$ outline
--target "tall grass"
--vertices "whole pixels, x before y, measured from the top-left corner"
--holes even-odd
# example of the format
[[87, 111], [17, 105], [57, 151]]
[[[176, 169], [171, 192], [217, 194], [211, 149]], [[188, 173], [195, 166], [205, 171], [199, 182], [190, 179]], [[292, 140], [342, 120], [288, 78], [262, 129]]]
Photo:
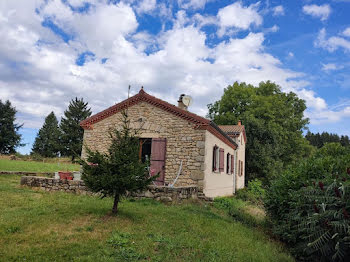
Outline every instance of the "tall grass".
[[280, 244], [271, 240], [263, 233], [239, 222], [235, 221], [207, 203], [195, 203], [189, 202], [179, 205], [166, 205], [158, 202], [147, 200], [140, 201], [124, 200], [120, 205], [120, 212], [118, 216], [111, 216], [112, 199], [107, 198], [103, 199], [89, 196], [81, 196], [64, 193], [50, 193], [19, 186], [19, 176], [1, 176], [0, 181], [0, 199], [5, 200], [0, 202], [0, 260], [5, 261], [243, 261], [293, 261], [290, 255], [282, 248]]
[[35, 172], [44, 172], [67, 171], [77, 171], [80, 169], [80, 165], [74, 164], [58, 161], [53, 163], [51, 162], [46, 162], [28, 161], [14, 160], [4, 159], [0, 159], [0, 171], [12, 171]]

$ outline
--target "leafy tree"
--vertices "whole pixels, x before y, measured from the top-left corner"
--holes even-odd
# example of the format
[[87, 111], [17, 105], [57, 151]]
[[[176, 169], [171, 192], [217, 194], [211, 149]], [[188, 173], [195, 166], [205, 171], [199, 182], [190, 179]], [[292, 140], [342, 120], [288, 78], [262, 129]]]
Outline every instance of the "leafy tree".
[[318, 148], [319, 148], [323, 147], [326, 143], [330, 143], [334, 142], [337, 143], [341, 143], [342, 146], [350, 146], [350, 141], [348, 136], [342, 136], [340, 137], [339, 135], [326, 132], [321, 133], [315, 133], [317, 134], [312, 133], [309, 131], [306, 135], [305, 137], [310, 143], [312, 145]]
[[39, 131], [36, 138], [32, 149], [32, 153], [40, 155], [44, 157], [55, 157], [59, 155], [60, 149], [60, 138], [61, 134], [58, 125], [58, 121], [53, 111], [45, 119], [45, 121], [42, 127]]
[[91, 109], [87, 107], [88, 103], [83, 101], [83, 98], [80, 99], [76, 98], [71, 100], [67, 110], [64, 112], [64, 116], [61, 120], [60, 127], [62, 134], [61, 142], [62, 146], [62, 154], [66, 156], [70, 156], [74, 160], [76, 156], [81, 154], [82, 144], [83, 140], [83, 136], [84, 130], [80, 127], [79, 123], [91, 115]]
[[293, 253], [301, 260], [312, 261], [338, 261], [350, 259], [350, 215], [350, 182], [349, 178], [350, 172], [350, 147], [342, 147], [339, 143], [328, 143], [311, 157], [288, 169], [277, 178], [273, 180], [264, 199], [265, 208], [272, 222], [272, 231], [292, 248]]
[[302, 133], [308, 123], [308, 119], [304, 117], [304, 112], [306, 108], [305, 101], [298, 98], [293, 92], [287, 93], [282, 92], [279, 86], [274, 83], [269, 81], [265, 82], [261, 82], [258, 87], [244, 83], [236, 83], [224, 89], [224, 93], [220, 100], [208, 105], [209, 111], [208, 117], [213, 120], [216, 124], [225, 125], [230, 125], [237, 124], [238, 120], [242, 120], [246, 130], [247, 135], [246, 156], [246, 173], [249, 180], [256, 178], [270, 178], [275, 177], [282, 171], [284, 167], [295, 162], [310, 153], [311, 148]]
[[0, 154], [8, 154], [15, 153], [15, 149], [19, 146], [24, 146], [20, 142], [22, 136], [18, 134], [18, 130], [23, 126], [21, 125], [15, 124], [16, 117], [15, 117], [17, 110], [13, 107], [8, 99], [4, 104], [0, 99]]
[[132, 193], [146, 188], [151, 182], [155, 180], [157, 176], [150, 177], [147, 168], [147, 163], [143, 163], [139, 158], [139, 148], [140, 146], [136, 131], [130, 129], [128, 117], [126, 112], [123, 112], [123, 122], [121, 130], [116, 129], [110, 132], [111, 141], [111, 145], [107, 153], [101, 153], [97, 151], [93, 151], [87, 148], [87, 159], [79, 161], [83, 169], [82, 178], [90, 190], [94, 192], [100, 193], [103, 197], [110, 196], [114, 197], [114, 202], [112, 211], [115, 215], [118, 211], [118, 204], [121, 199], [121, 197], [127, 194], [127, 192]]

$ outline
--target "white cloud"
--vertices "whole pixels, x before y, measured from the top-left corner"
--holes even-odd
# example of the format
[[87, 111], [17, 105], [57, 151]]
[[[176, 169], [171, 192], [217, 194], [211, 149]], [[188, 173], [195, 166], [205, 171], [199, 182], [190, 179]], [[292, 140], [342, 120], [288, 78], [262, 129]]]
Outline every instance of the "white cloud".
[[313, 5], [307, 5], [303, 6], [303, 12], [314, 17], [319, 18], [323, 21], [327, 20], [331, 12], [331, 8], [329, 4], [319, 5], [311, 4]]
[[178, 0], [178, 4], [181, 8], [188, 9], [201, 9], [205, 7], [206, 3], [210, 2], [215, 0]]
[[218, 32], [219, 37], [226, 33], [228, 29], [239, 30], [245, 30], [249, 29], [251, 25], [259, 26], [263, 23], [263, 18], [259, 14], [257, 10], [259, 3], [251, 5], [247, 7], [243, 6], [241, 2], [236, 2], [221, 9], [220, 9], [217, 15], [219, 22], [220, 29]]
[[281, 16], [285, 15], [284, 8], [282, 5], [280, 5], [273, 8], [273, 15], [276, 16]]
[[136, 11], [139, 13], [149, 13], [156, 9], [156, 5], [157, 1], [155, 0], [143, 0], [142, 2], [141, 0], [136, 8]]
[[[209, 35], [199, 29], [202, 25], [220, 23], [220, 29], [228, 30], [232, 28], [248, 29], [253, 25], [262, 25], [262, 19], [257, 11], [257, 4], [245, 7], [239, 2], [220, 10], [217, 17], [198, 14], [190, 17], [183, 11], [178, 12], [171, 28], [162, 30], [156, 35], [138, 31], [138, 24], [135, 13], [137, 7], [129, 5], [140, 2], [125, 1], [115, 5], [95, 0], [87, 13], [75, 13], [60, 1], [51, 1], [44, 5], [41, 1], [29, 0], [24, 4], [17, 1], [0, 1], [0, 38], [0, 95], [2, 99], [11, 99], [19, 112], [19, 121], [25, 123], [25, 127], [40, 127], [45, 116], [53, 110], [60, 117], [72, 97], [83, 97], [90, 105], [95, 113], [127, 97], [127, 87], [130, 83], [134, 95], [142, 84], [146, 91], [175, 104], [180, 93], [191, 94], [194, 98], [194, 104], [190, 110], [203, 115], [207, 114], [206, 105], [220, 98], [223, 88], [235, 81], [257, 84], [262, 81], [271, 80], [282, 86], [284, 91], [293, 91], [306, 100], [311, 112], [316, 112], [315, 117], [322, 112], [333, 120], [335, 115], [342, 118], [342, 109], [330, 110], [324, 100], [305, 87], [310, 84], [303, 80], [304, 75], [285, 68], [279, 60], [264, 49], [265, 33], [250, 33], [243, 38], [232, 37], [211, 47], [206, 44]], [[49, 18], [74, 37], [67, 44], [49, 29], [40, 25], [44, 18]], [[78, 55], [89, 50], [96, 55], [81, 66], [75, 64]], [[170, 10], [166, 5], [159, 5], [157, 10], [165, 10], [164, 14]], [[235, 14], [234, 19], [230, 18], [229, 14]], [[108, 59], [102, 64], [103, 57]], [[34, 12], [39, 7], [39, 13]]]
[[345, 37], [350, 37], [350, 27], [346, 28], [342, 33], [342, 35], [347, 36]]
[[331, 52], [332, 52], [338, 49], [339, 48], [343, 48], [347, 51], [350, 51], [350, 41], [345, 39], [341, 37], [333, 36], [327, 39], [326, 35], [326, 31], [324, 27], [323, 29], [321, 29], [315, 42], [315, 46], [320, 47], [326, 49]]
[[327, 72], [328, 71], [332, 71], [336, 70], [341, 69], [344, 67], [342, 66], [338, 66], [337, 64], [333, 63], [328, 63], [326, 64], [322, 64], [322, 70]]

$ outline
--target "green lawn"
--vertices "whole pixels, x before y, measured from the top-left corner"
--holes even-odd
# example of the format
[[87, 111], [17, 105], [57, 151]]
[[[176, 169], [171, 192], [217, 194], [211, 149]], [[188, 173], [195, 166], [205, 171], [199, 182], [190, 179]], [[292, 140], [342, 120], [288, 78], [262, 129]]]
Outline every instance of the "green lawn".
[[50, 163], [31, 161], [10, 160], [6, 159], [0, 159], [0, 171], [16, 171], [37, 172], [46, 172], [67, 171], [78, 171], [80, 168], [80, 166], [75, 164], [59, 163]]
[[126, 200], [121, 203], [118, 216], [111, 216], [112, 200], [108, 198], [104, 199], [88, 196], [81, 196], [65, 193], [50, 193], [19, 186], [20, 177], [15, 175], [5, 175], [0, 177], [0, 261], [260, 261], [294, 261], [288, 253], [282, 248], [280, 244], [269, 239], [267, 235], [256, 228], [246, 226], [225, 215], [225, 213], [205, 203], [185, 203], [178, 205], [167, 205], [157, 202], [148, 200], [136, 201]]

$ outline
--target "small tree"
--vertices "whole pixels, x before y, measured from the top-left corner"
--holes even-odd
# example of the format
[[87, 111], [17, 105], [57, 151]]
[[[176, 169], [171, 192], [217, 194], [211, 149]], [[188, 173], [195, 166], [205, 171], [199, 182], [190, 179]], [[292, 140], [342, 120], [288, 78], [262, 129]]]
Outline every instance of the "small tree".
[[44, 157], [56, 157], [60, 151], [60, 131], [58, 125], [58, 121], [54, 113], [55, 112], [51, 112], [45, 119], [43, 126], [39, 131], [33, 145], [32, 152], [40, 155]]
[[116, 129], [110, 132], [111, 144], [108, 153], [104, 154], [97, 151], [93, 151], [86, 147], [87, 153], [87, 157], [86, 161], [81, 159], [80, 162], [83, 169], [82, 178], [85, 182], [88, 188], [92, 191], [102, 194], [102, 197], [110, 196], [114, 196], [114, 202], [112, 210], [112, 213], [116, 214], [118, 210], [118, 204], [122, 196], [125, 196], [127, 192], [134, 192], [145, 189], [157, 176], [150, 177], [147, 168], [147, 163], [142, 163], [139, 157], [139, 152], [140, 146], [137, 131], [133, 130], [129, 127], [129, 120], [126, 112], [122, 112], [122, 125], [121, 130]]
[[18, 130], [23, 126], [21, 125], [15, 124], [16, 117], [15, 117], [17, 110], [13, 107], [8, 99], [4, 104], [0, 99], [0, 154], [8, 154], [15, 153], [15, 149], [19, 146], [24, 146], [20, 142], [22, 136], [18, 134]]
[[61, 142], [62, 147], [61, 150], [63, 155], [71, 157], [72, 161], [75, 159], [76, 155], [80, 155], [81, 153], [83, 138], [83, 130], [80, 126], [79, 123], [91, 115], [91, 110], [88, 106], [88, 102], [84, 102], [83, 98], [79, 99], [77, 97], [71, 100], [67, 110], [64, 112], [64, 116], [61, 120], [60, 127], [62, 133]]

